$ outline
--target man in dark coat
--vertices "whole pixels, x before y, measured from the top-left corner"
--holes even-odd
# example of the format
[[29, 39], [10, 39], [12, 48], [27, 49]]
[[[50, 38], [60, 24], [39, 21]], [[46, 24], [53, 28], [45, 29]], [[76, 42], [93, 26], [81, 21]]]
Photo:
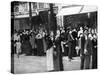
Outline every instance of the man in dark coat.
[[84, 51], [85, 45], [86, 40], [84, 34], [82, 32], [80, 35], [80, 40], [81, 38], [80, 42], [81, 40], [81, 47], [80, 52], [81, 64], [80, 68], [83, 69], [84, 69], [85, 57]]
[[85, 53], [85, 69], [89, 69], [90, 67], [91, 58], [92, 52], [92, 36], [93, 35], [89, 34], [86, 41], [84, 53]]
[[92, 56], [92, 69], [97, 69], [97, 39], [95, 33], [93, 36], [92, 44], [93, 46], [92, 47], [93, 51]]
[[76, 29], [73, 29], [72, 34], [73, 39], [74, 37], [73, 44], [73, 56], [74, 56], [78, 55], [76, 53], [75, 47], [76, 47], [77, 36], [77, 32]]
[[62, 52], [61, 44], [62, 38], [60, 35], [60, 31], [57, 31], [57, 37], [55, 38], [55, 42], [54, 55], [54, 67], [55, 71], [63, 71], [63, 65]]
[[72, 60], [73, 50], [73, 41], [74, 39], [72, 35], [72, 31], [69, 31], [68, 38], [68, 45], [69, 49], [68, 56], [70, 62]]

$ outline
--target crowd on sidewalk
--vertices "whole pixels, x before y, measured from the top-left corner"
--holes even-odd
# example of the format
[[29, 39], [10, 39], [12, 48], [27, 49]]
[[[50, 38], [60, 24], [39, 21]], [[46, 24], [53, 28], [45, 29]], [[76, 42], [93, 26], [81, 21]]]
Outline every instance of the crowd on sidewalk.
[[92, 68], [95, 69], [97, 68], [97, 30], [92, 28], [84, 27], [80, 27], [80, 29], [70, 27], [66, 29], [62, 28], [57, 30], [55, 34], [53, 31], [46, 32], [48, 31], [47, 30], [42, 28], [34, 30], [24, 30], [19, 32], [15, 31], [12, 37], [11, 41], [12, 51], [11, 50], [12, 55], [16, 53], [18, 56], [18, 58], [20, 54], [31, 55], [41, 56], [45, 56], [46, 54], [47, 60], [47, 70], [50, 71], [63, 71], [63, 61], [62, 59], [63, 55], [67, 55], [70, 63], [74, 59], [73, 57], [79, 56], [81, 60], [81, 65], [80, 69], [89, 69], [90, 67], [90, 62], [92, 62]]

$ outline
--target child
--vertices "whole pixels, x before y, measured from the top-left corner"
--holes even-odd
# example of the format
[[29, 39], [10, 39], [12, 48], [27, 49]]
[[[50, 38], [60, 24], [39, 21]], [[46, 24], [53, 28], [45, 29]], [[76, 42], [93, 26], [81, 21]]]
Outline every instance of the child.
[[18, 40], [16, 43], [16, 52], [19, 59], [19, 53], [21, 53], [21, 42]]

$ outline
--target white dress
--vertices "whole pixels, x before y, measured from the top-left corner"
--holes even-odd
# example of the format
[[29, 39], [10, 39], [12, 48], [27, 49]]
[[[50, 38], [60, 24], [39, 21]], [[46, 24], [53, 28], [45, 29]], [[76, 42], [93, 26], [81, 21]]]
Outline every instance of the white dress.
[[47, 71], [54, 70], [53, 59], [53, 47], [52, 47], [46, 51], [47, 63]]
[[20, 42], [16, 42], [16, 51], [17, 55], [19, 53], [21, 53], [21, 43]]

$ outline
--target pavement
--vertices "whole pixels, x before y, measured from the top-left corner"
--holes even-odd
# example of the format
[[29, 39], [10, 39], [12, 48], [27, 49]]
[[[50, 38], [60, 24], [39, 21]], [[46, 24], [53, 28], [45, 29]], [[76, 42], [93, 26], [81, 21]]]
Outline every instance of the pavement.
[[[33, 73], [36, 73], [47, 72], [46, 65], [46, 56], [30, 56], [20, 55], [19, 59], [15, 54], [14, 56], [14, 63], [12, 63], [14, 66], [14, 73], [17, 74]], [[73, 60], [70, 62], [69, 63], [68, 58], [69, 57], [65, 56], [63, 58], [64, 71], [81, 70], [80, 69], [80, 57], [74, 57], [74, 60]]]

